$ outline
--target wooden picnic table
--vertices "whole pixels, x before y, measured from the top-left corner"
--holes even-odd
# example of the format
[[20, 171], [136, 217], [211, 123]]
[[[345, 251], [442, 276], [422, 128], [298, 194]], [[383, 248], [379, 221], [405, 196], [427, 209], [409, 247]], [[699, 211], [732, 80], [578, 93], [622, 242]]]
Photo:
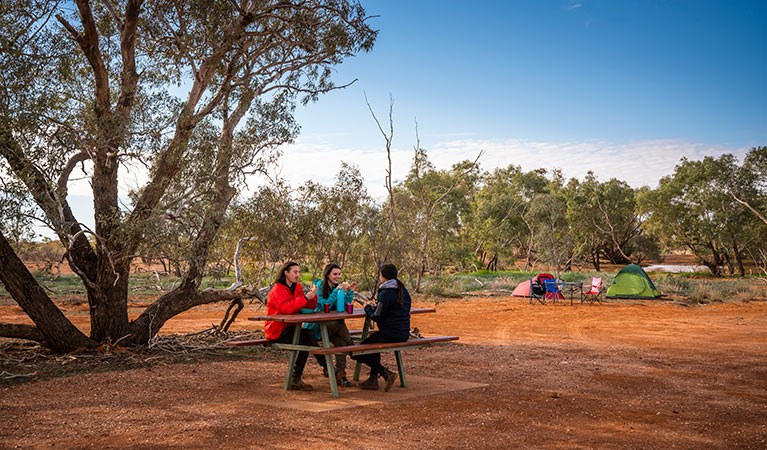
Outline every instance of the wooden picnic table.
[[[326, 357], [326, 364], [332, 397], [339, 397], [334, 367], [331, 355], [332, 351], [326, 324], [331, 321], [355, 318], [365, 318], [361, 336], [362, 341], [369, 335], [372, 321], [362, 308], [354, 308], [352, 313], [333, 311], [327, 313], [323, 312], [316, 312], [305, 314], [285, 314], [250, 316], [247, 320], [256, 321], [274, 321], [296, 325], [291, 344], [275, 343], [270, 344], [274, 348], [290, 351], [290, 358], [284, 386], [285, 390], [289, 390], [297, 357], [299, 351], [313, 352], [323, 349]], [[301, 325], [306, 322], [319, 324], [322, 340], [322, 348], [298, 344], [300, 335]], [[415, 347], [404, 342], [400, 343], [378, 345], [382, 350], [395, 351], [402, 385], [406, 387], [405, 375], [401, 355], [399, 351], [400, 347]], [[411, 308], [410, 314], [434, 313], [437, 309], [431, 308]], [[361, 368], [361, 363], [357, 360], [353, 380], [358, 381]], [[375, 351], [370, 349], [357, 353], [353, 352], [353, 345], [348, 348], [352, 354], [358, 354], [369, 353]], [[429, 345], [425, 343], [421, 346]]]

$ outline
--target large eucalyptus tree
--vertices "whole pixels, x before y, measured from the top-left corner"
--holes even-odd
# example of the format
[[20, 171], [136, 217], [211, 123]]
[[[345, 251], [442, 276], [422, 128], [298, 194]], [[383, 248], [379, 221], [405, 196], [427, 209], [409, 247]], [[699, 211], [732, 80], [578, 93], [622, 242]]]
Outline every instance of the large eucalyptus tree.
[[[7, 0], [0, 4], [0, 165], [3, 178], [22, 184], [39, 208], [40, 218], [53, 230], [67, 249], [67, 261], [84, 283], [90, 309], [90, 336], [84, 335], [67, 320], [18, 259], [4, 236], [0, 235], [0, 276], [7, 289], [32, 320], [35, 326], [0, 324], [0, 336], [38, 339], [59, 352], [110, 341], [129, 345], [147, 342], [169, 318], [196, 305], [248, 295], [247, 289], [220, 291], [199, 289], [210, 248], [230, 203], [248, 171], [259, 169], [264, 153], [293, 138], [298, 130], [291, 115], [296, 101], [314, 101], [319, 94], [338, 87], [331, 80], [331, 67], [353, 54], [371, 49], [377, 33], [369, 27], [363, 6], [353, 0], [116, 0], [88, 1]], [[127, 305], [129, 266], [153, 233], [181, 218], [187, 219], [182, 284], [154, 301], [139, 317], [129, 321]], [[86, 173], [93, 195], [95, 229], [90, 230], [71, 212], [67, 192], [72, 172], [79, 167]], [[130, 202], [120, 199], [121, 168], [145, 166], [149, 179], [133, 191]]]

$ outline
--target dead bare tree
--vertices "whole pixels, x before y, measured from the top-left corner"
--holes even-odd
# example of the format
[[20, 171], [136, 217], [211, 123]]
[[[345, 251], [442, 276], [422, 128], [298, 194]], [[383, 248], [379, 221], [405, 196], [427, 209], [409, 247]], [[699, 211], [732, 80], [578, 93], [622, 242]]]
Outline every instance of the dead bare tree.
[[[237, 298], [232, 301], [228, 307], [218, 329], [223, 332], [227, 332], [238, 315], [244, 308], [244, 303], [242, 298]], [[233, 258], [233, 262], [235, 269], [235, 279], [231, 286], [226, 290], [233, 290], [238, 288], [244, 284], [242, 277], [240, 261], [240, 256], [242, 252], [242, 246], [243, 242], [249, 241], [254, 238], [239, 238]], [[261, 288], [249, 287], [249, 295], [251, 295], [260, 301], [262, 305], [266, 305], [266, 296], [271, 286]]]

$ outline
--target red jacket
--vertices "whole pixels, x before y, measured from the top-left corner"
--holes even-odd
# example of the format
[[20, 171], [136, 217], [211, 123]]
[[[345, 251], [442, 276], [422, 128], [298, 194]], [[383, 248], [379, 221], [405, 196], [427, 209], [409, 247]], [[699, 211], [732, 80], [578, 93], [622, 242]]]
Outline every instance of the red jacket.
[[[268, 295], [267, 302], [267, 315], [284, 314], [297, 314], [301, 308], [314, 309], [317, 303], [316, 297], [309, 301], [304, 295], [302, 287], [300, 283], [296, 284], [295, 291], [291, 292], [289, 288], [285, 285], [280, 283], [275, 283]], [[266, 338], [272, 340], [276, 340], [285, 328], [294, 325], [281, 322], [270, 321], [266, 321], [264, 329]]]

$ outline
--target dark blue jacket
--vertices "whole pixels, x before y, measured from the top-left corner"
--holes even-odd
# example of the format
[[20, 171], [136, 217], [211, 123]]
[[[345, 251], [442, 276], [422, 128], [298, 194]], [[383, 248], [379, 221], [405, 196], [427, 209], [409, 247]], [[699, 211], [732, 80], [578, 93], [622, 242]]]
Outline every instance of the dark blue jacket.
[[400, 339], [407, 340], [410, 333], [410, 316], [411, 298], [407, 290], [403, 286], [403, 305], [400, 307], [397, 297], [397, 288], [392, 288], [380, 289], [378, 296], [378, 301], [376, 309], [369, 305], [365, 305], [365, 311], [368, 317], [377, 323], [379, 332], [394, 339]]

